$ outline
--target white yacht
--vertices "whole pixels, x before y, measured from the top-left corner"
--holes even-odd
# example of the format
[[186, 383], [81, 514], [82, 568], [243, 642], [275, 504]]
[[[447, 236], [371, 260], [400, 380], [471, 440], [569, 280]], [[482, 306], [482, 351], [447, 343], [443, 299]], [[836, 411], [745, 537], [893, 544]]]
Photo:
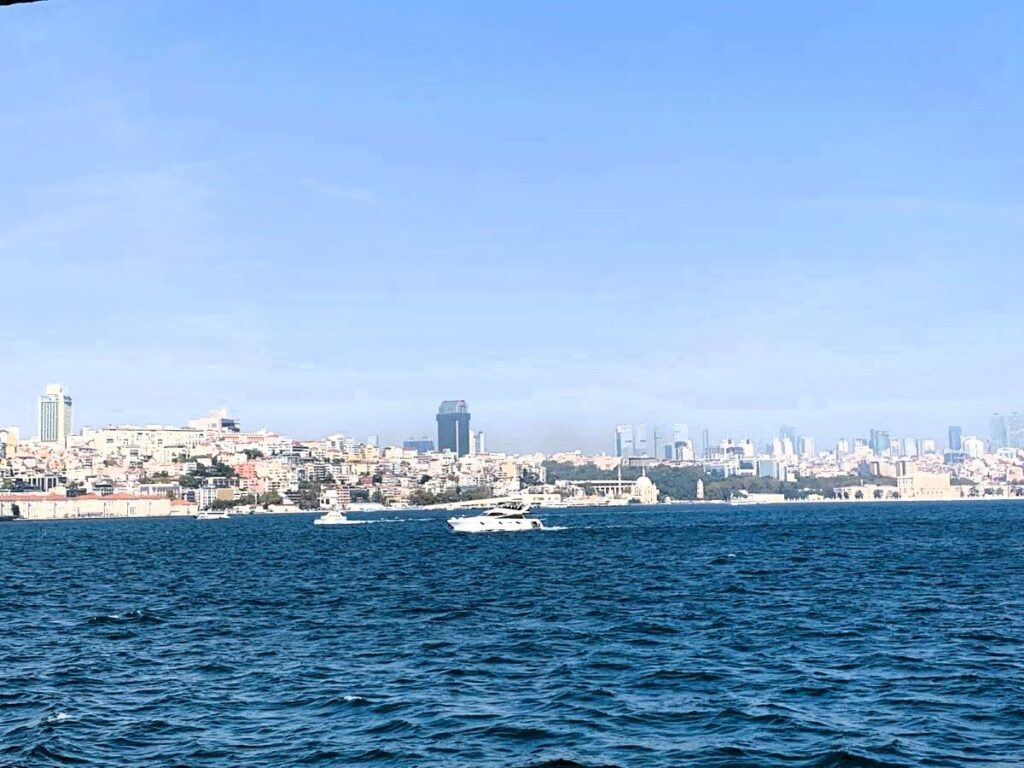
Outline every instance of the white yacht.
[[221, 520], [230, 518], [230, 514], [224, 510], [214, 510], [206, 509], [198, 512], [194, 517], [198, 520]]
[[325, 514], [313, 520], [313, 525], [334, 525], [355, 524], [365, 522], [348, 519], [345, 508], [336, 507], [327, 510]]
[[537, 530], [544, 530], [543, 522], [529, 516], [529, 504], [518, 502], [502, 502], [495, 507], [486, 511], [479, 515], [468, 517], [452, 517], [447, 520], [447, 524], [453, 532], [464, 533], [511, 532]]

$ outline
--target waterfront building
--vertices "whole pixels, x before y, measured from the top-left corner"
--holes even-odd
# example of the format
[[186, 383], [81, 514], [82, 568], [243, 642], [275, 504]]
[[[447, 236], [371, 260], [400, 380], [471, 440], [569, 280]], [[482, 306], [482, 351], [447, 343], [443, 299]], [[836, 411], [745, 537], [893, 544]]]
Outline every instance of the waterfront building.
[[951, 486], [951, 475], [944, 473], [926, 473], [918, 471], [911, 461], [897, 461], [896, 469], [897, 490], [901, 499], [950, 499], [959, 497], [959, 491]]
[[659, 490], [652, 480], [644, 474], [633, 483], [632, 499], [642, 504], [651, 505], [658, 503]]
[[962, 450], [962, 428], [959, 426], [950, 426], [948, 429], [948, 449], [953, 452], [958, 452]]
[[40, 396], [38, 412], [38, 434], [40, 442], [67, 445], [67, 438], [72, 434], [72, 399], [60, 385], [52, 384], [47, 386], [45, 393]]
[[470, 421], [470, 415], [466, 401], [462, 400], [446, 400], [441, 403], [436, 418], [437, 422], [438, 436], [437, 446], [439, 451], [449, 451], [459, 456], [469, 455], [470, 450], [469, 429]]

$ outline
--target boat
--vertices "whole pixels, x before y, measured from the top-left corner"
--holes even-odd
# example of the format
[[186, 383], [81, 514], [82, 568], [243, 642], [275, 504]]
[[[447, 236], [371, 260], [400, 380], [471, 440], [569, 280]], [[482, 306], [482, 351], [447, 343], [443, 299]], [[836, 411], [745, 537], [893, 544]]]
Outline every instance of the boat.
[[347, 517], [345, 508], [330, 508], [327, 512], [313, 521], [313, 525], [333, 525], [356, 524], [366, 522], [362, 521], [351, 520]]
[[202, 510], [195, 515], [196, 520], [219, 520], [228, 519], [232, 516], [227, 511], [221, 510]]
[[545, 530], [541, 520], [529, 516], [529, 504], [521, 502], [503, 502], [477, 516], [455, 517], [449, 518], [446, 522], [452, 531], [458, 533], [517, 532], [536, 530]]

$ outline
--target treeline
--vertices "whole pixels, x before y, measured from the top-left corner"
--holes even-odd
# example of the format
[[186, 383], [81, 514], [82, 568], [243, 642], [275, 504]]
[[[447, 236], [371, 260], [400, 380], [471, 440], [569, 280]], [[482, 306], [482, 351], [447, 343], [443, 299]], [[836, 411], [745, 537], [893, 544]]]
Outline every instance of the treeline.
[[[681, 467], [659, 465], [647, 468], [646, 474], [655, 484], [663, 498], [694, 501], [697, 497], [697, 480], [704, 482], [704, 499], [709, 500], [727, 500], [737, 493], [780, 493], [790, 499], [801, 499], [816, 494], [831, 497], [836, 487], [848, 487], [862, 484], [896, 485], [895, 478], [846, 476], [825, 478], [813, 476], [800, 477], [796, 481], [784, 482], [769, 477], [733, 476], [726, 478], [714, 473], [709, 473], [699, 466]], [[549, 461], [544, 464], [549, 482], [557, 481], [612, 480], [618, 477], [618, 470], [603, 470], [591, 463], [579, 465]], [[622, 480], [636, 480], [643, 472], [634, 467], [622, 467]]]
[[485, 487], [452, 490], [439, 493], [434, 493], [421, 488], [416, 489], [410, 496], [410, 504], [417, 506], [426, 506], [476, 500], [490, 498], [492, 494], [492, 489]]

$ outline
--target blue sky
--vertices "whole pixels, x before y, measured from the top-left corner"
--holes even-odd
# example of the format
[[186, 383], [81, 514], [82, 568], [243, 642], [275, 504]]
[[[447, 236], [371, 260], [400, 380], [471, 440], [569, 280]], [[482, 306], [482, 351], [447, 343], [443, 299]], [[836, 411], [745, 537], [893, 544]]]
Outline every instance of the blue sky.
[[784, 423], [824, 440], [886, 427], [895, 435], [941, 436], [949, 422], [982, 432], [990, 411], [1024, 409], [1020, 286], [1024, 271], [1024, 12], [1019, 2], [547, 3], [211, 3], [199, 0], [51, 2], [0, 10], [0, 275], [5, 319], [0, 360], [0, 422], [32, 427], [35, 395], [50, 381], [62, 382], [75, 396], [77, 424], [176, 422], [225, 405], [245, 423], [310, 437], [337, 431], [396, 439], [431, 431], [439, 400], [463, 397], [496, 449], [609, 449], [616, 421], [708, 426], [714, 436], [770, 436]]

